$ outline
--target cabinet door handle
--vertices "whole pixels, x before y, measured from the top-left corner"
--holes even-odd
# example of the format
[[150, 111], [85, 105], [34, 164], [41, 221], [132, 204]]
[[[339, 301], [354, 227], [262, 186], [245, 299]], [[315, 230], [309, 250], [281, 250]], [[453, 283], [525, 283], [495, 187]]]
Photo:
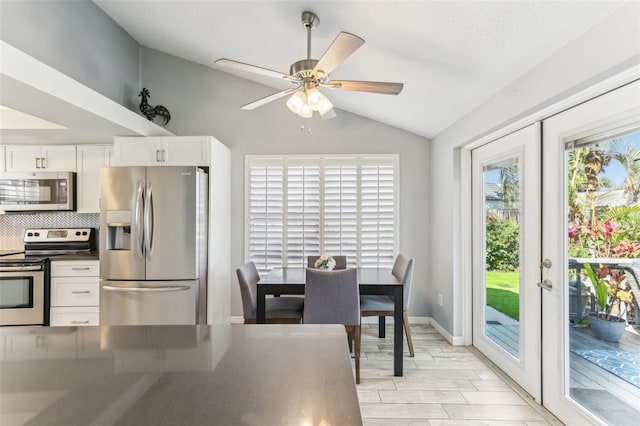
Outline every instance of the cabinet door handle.
[[86, 271], [90, 270], [90, 267], [72, 267], [71, 270], [76, 271]]
[[160, 150], [156, 150], [156, 162], [160, 162], [161, 160], [159, 156], [160, 154]]
[[166, 150], [163, 149], [162, 152], [162, 161], [164, 162], [168, 161], [166, 159]]
[[41, 158], [37, 157], [35, 159], [36, 167], [35, 165], [36, 169], [40, 169], [41, 168], [40, 163]]
[[85, 290], [87, 291], [73, 291], [70, 293], [75, 294], [88, 294], [92, 292], [89, 290]]
[[42, 167], [40, 168], [47, 168], [47, 158], [49, 157], [42, 157], [41, 160]]
[[89, 324], [89, 320], [80, 321], [76, 320], [74, 320], [70, 322], [72, 323], [70, 324]]

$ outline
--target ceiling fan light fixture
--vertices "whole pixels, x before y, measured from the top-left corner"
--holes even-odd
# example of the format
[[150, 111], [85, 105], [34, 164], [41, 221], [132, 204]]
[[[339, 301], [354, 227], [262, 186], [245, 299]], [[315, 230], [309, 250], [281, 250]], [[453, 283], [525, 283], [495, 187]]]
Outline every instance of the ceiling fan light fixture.
[[323, 100], [319, 106], [318, 106], [317, 110], [320, 114], [324, 116], [327, 112], [333, 109], [333, 105], [326, 96], [323, 95]]
[[313, 114], [313, 110], [309, 104], [305, 103], [300, 109], [298, 113], [299, 116], [305, 118], [311, 118]]
[[286, 103], [287, 107], [294, 113], [299, 114], [301, 110], [307, 103], [307, 97], [304, 91], [298, 91], [289, 98]]
[[327, 99], [324, 94], [317, 89], [313, 88], [307, 91], [307, 99], [309, 104], [313, 110], [318, 111]]

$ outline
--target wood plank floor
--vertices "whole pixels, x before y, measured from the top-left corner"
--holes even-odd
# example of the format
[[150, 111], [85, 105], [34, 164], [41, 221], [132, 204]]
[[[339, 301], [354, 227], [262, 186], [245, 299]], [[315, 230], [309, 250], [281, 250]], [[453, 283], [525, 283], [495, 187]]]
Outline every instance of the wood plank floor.
[[524, 393], [517, 392], [499, 370], [489, 364], [472, 348], [451, 346], [431, 325], [411, 325], [416, 358], [409, 358], [405, 339], [404, 377], [394, 377], [392, 373], [393, 347], [393, 331], [391, 326], [387, 327], [386, 339], [377, 338], [377, 325], [362, 324], [361, 383], [357, 387], [364, 424], [370, 426], [435, 425], [477, 425], [524, 426], [557, 425], [561, 423]]

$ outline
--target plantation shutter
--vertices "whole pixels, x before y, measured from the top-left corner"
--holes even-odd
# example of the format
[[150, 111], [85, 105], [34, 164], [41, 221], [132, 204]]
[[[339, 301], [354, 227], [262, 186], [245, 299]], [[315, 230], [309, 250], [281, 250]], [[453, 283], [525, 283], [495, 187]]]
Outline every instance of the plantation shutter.
[[287, 160], [286, 233], [286, 263], [288, 267], [307, 266], [307, 255], [317, 255], [320, 251], [320, 167], [318, 159], [308, 160]]
[[283, 244], [283, 201], [284, 197], [283, 174], [283, 168], [280, 161], [264, 161], [252, 164], [249, 170], [249, 218], [249, 237], [249, 259], [255, 263], [258, 270], [268, 270], [282, 266]]
[[285, 158], [268, 156], [247, 156], [247, 188], [246, 203], [248, 224], [246, 231], [247, 256], [263, 272], [280, 266], [302, 267], [307, 265], [307, 256], [323, 254], [347, 256], [349, 267], [392, 267], [397, 245], [397, 183], [398, 155], [383, 156], [355, 157], [325, 156], [321, 157], [299, 156]]
[[358, 166], [354, 160], [333, 160], [329, 159], [325, 161], [324, 174], [324, 194], [323, 225], [324, 253], [330, 255], [347, 255], [348, 267], [356, 267], [358, 256]]
[[360, 246], [360, 266], [365, 267], [391, 267], [394, 261], [395, 237], [395, 168], [392, 161], [382, 162], [377, 158], [376, 160], [363, 160], [361, 168], [361, 205]]

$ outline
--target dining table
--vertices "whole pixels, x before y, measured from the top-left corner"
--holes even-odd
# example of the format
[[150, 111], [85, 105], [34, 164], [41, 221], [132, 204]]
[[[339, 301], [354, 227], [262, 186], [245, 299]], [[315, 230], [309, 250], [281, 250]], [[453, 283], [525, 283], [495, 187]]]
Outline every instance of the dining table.
[[[364, 268], [357, 268], [357, 272], [360, 295], [388, 295], [394, 300], [394, 337], [393, 346], [394, 350], [393, 363], [394, 376], [403, 376], [403, 293], [404, 287], [403, 282], [394, 276], [388, 268]], [[265, 324], [265, 302], [267, 295], [305, 295], [306, 268], [300, 267], [273, 268], [268, 274], [257, 283], [257, 301], [256, 322], [260, 324]]]

